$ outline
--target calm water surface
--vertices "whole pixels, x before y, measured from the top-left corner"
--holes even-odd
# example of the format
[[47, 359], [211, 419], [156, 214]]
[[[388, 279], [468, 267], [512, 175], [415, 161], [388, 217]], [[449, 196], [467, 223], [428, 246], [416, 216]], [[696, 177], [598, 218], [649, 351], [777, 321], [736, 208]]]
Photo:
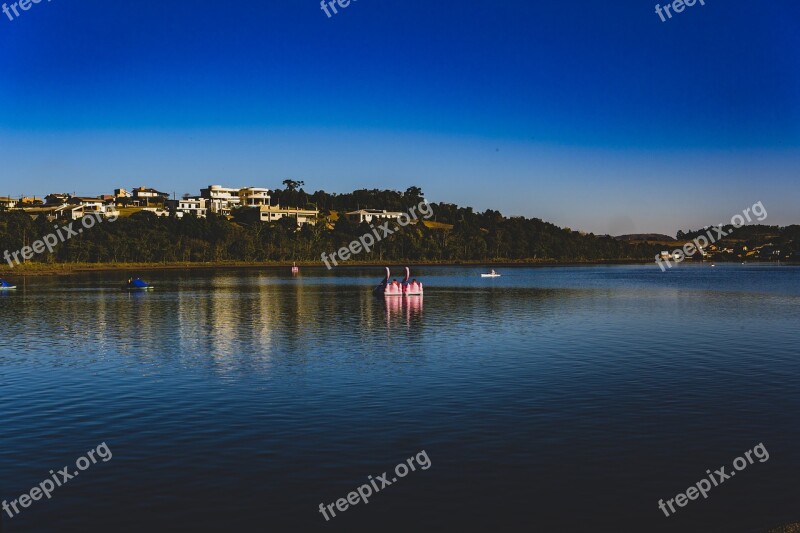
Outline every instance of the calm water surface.
[[[0, 295], [0, 400], [0, 497], [11, 501], [104, 441], [113, 453], [112, 461], [99, 463], [14, 518], [2, 517], [2, 531], [503, 531], [762, 531], [800, 518], [800, 343], [800, 268], [783, 266], [688, 266], [664, 273], [652, 265], [627, 267], [537, 268], [501, 269], [502, 279], [481, 279], [476, 268], [420, 267], [413, 273], [427, 285], [424, 298], [387, 302], [370, 296], [381, 269], [305, 269], [297, 279], [277, 270], [161, 272], [148, 277], [158, 290], [134, 295], [118, 290], [127, 273], [19, 280], [17, 293]], [[763, 441], [770, 455], [667, 519], [657, 506]], [[433, 466], [413, 473], [326, 523], [318, 504], [333, 502], [424, 449]]]

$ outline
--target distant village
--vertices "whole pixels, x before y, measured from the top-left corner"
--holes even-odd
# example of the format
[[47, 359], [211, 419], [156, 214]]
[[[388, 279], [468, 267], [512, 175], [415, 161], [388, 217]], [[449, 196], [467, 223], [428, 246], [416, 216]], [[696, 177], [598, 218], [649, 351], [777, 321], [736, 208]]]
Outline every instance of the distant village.
[[[234, 210], [240, 208], [258, 209], [261, 222], [273, 222], [286, 218], [294, 219], [298, 227], [320, 221], [320, 212], [315, 209], [271, 205], [270, 189], [254, 187], [232, 188], [216, 185], [211, 185], [201, 190], [199, 196], [184, 195], [181, 199], [170, 199], [170, 195], [151, 188], [139, 187], [131, 190], [115, 189], [113, 195], [102, 195], [95, 197], [74, 196], [66, 193], [55, 193], [47, 195], [44, 199], [33, 197], [18, 198], [0, 197], [0, 210], [20, 210], [35, 218], [44, 217], [49, 221], [75, 221], [87, 215], [97, 215], [107, 217], [129, 216], [137, 212], [149, 212], [161, 217], [173, 216], [179, 218], [186, 216], [206, 218], [209, 213], [230, 218]], [[398, 220], [404, 213], [372, 209], [361, 209], [344, 214], [355, 223], [370, 222], [381, 220]]]
[[665, 260], [673, 260], [678, 262], [688, 259], [716, 260], [725, 261], [747, 260], [760, 261], [772, 261], [789, 260], [792, 254], [789, 250], [782, 254], [781, 249], [771, 242], [758, 245], [749, 245], [741, 243], [736, 246], [726, 246], [719, 244], [712, 244], [705, 248], [699, 249], [699, 253], [692, 256], [687, 256], [683, 255], [679, 252], [662, 251], [659, 255], [660, 259]]

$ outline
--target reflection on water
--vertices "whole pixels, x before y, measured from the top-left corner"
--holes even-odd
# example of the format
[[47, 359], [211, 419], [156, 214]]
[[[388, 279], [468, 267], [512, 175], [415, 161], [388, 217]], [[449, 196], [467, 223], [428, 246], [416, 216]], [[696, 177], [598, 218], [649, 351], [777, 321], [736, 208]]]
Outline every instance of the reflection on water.
[[387, 330], [399, 327], [411, 328], [415, 326], [421, 331], [423, 303], [423, 295], [418, 296], [396, 297], [383, 297], [383, 304], [386, 310], [386, 318]]
[[[800, 371], [796, 332], [800, 311], [800, 269], [768, 267], [677, 268], [666, 274], [649, 267], [506, 269], [498, 280], [481, 280], [481, 268], [418, 268], [414, 274], [426, 284], [425, 297], [374, 298], [375, 269], [304, 270], [300, 277], [281, 270], [164, 272], [146, 278], [158, 288], [145, 294], [118, 290], [128, 273], [28, 279], [15, 293], [0, 294], [0, 320], [5, 334], [0, 347], [0, 396], [4, 401], [0, 465], [2, 498], [16, 497], [42, 479], [42, 473], [76, 458], [104, 440], [116, 453], [108, 468], [92, 470], [79, 482], [14, 519], [14, 531], [67, 531], [256, 530], [266, 526], [281, 530], [370, 530], [384, 521], [409, 530], [424, 528], [572, 531], [590, 523], [599, 530], [619, 530], [620, 517], [640, 531], [758, 530], [790, 519], [796, 504], [797, 453]], [[707, 468], [721, 464], [763, 440], [774, 458], [709, 498], [665, 522], [655, 503], [685, 487]], [[321, 501], [331, 502], [402, 459], [425, 448], [432, 460], [432, 469], [398, 483], [368, 506], [350, 511], [337, 524], [326, 524], [316, 510]]]

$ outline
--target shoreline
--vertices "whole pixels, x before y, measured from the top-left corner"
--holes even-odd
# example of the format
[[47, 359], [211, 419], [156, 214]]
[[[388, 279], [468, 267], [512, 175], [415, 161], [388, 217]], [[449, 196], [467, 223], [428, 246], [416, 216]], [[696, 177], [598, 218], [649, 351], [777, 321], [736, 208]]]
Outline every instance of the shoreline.
[[[63, 276], [100, 272], [125, 272], [127, 276], [145, 272], [152, 272], [176, 270], [231, 270], [276, 269], [291, 268], [292, 261], [252, 262], [220, 261], [221, 262], [129, 263], [63, 263], [51, 264], [31, 263], [13, 268], [0, 265], [0, 278]], [[471, 267], [505, 268], [528, 267], [570, 267], [612, 265], [649, 265], [652, 261], [624, 259], [587, 261], [530, 260], [513, 261], [386, 261], [382, 262], [366, 261], [349, 261], [331, 269], [333, 271], [342, 268], [378, 268], [403, 266], [416, 267], [429, 267], [433, 266], [450, 267], [464, 266]], [[326, 269], [322, 262], [305, 261], [297, 261], [297, 266], [301, 268]], [[788, 262], [754, 261], [753, 264], [771, 264], [796, 265], [800, 263]], [[737, 261], [715, 261], [721, 264], [739, 262]], [[694, 261], [689, 264], [700, 264], [709, 262]]]
[[[249, 269], [273, 269], [290, 268], [293, 262], [241, 262], [219, 261], [221, 262], [188, 263], [74, 263], [43, 264], [37, 263], [18, 266], [14, 268], [0, 267], [0, 277], [20, 277], [63, 276], [99, 272], [151, 272], [175, 270], [226, 270]], [[648, 260], [619, 260], [577, 261], [533, 260], [507, 261], [387, 261], [383, 262], [365, 261], [349, 261], [331, 269], [331, 271], [348, 267], [371, 268], [395, 267], [399, 265], [412, 267], [437, 266], [449, 267], [458, 266], [479, 266], [509, 268], [518, 267], [566, 267], [577, 266], [650, 264]], [[322, 262], [298, 261], [297, 266], [301, 268], [316, 268], [327, 269]]]

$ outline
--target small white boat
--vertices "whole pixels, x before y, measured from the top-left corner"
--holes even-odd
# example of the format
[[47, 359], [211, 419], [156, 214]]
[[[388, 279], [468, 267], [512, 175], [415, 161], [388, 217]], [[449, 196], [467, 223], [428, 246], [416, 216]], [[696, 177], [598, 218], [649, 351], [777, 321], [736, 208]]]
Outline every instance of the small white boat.
[[501, 275], [494, 270], [491, 270], [491, 272], [482, 274], [481, 275], [482, 278], [494, 278], [501, 277]]

